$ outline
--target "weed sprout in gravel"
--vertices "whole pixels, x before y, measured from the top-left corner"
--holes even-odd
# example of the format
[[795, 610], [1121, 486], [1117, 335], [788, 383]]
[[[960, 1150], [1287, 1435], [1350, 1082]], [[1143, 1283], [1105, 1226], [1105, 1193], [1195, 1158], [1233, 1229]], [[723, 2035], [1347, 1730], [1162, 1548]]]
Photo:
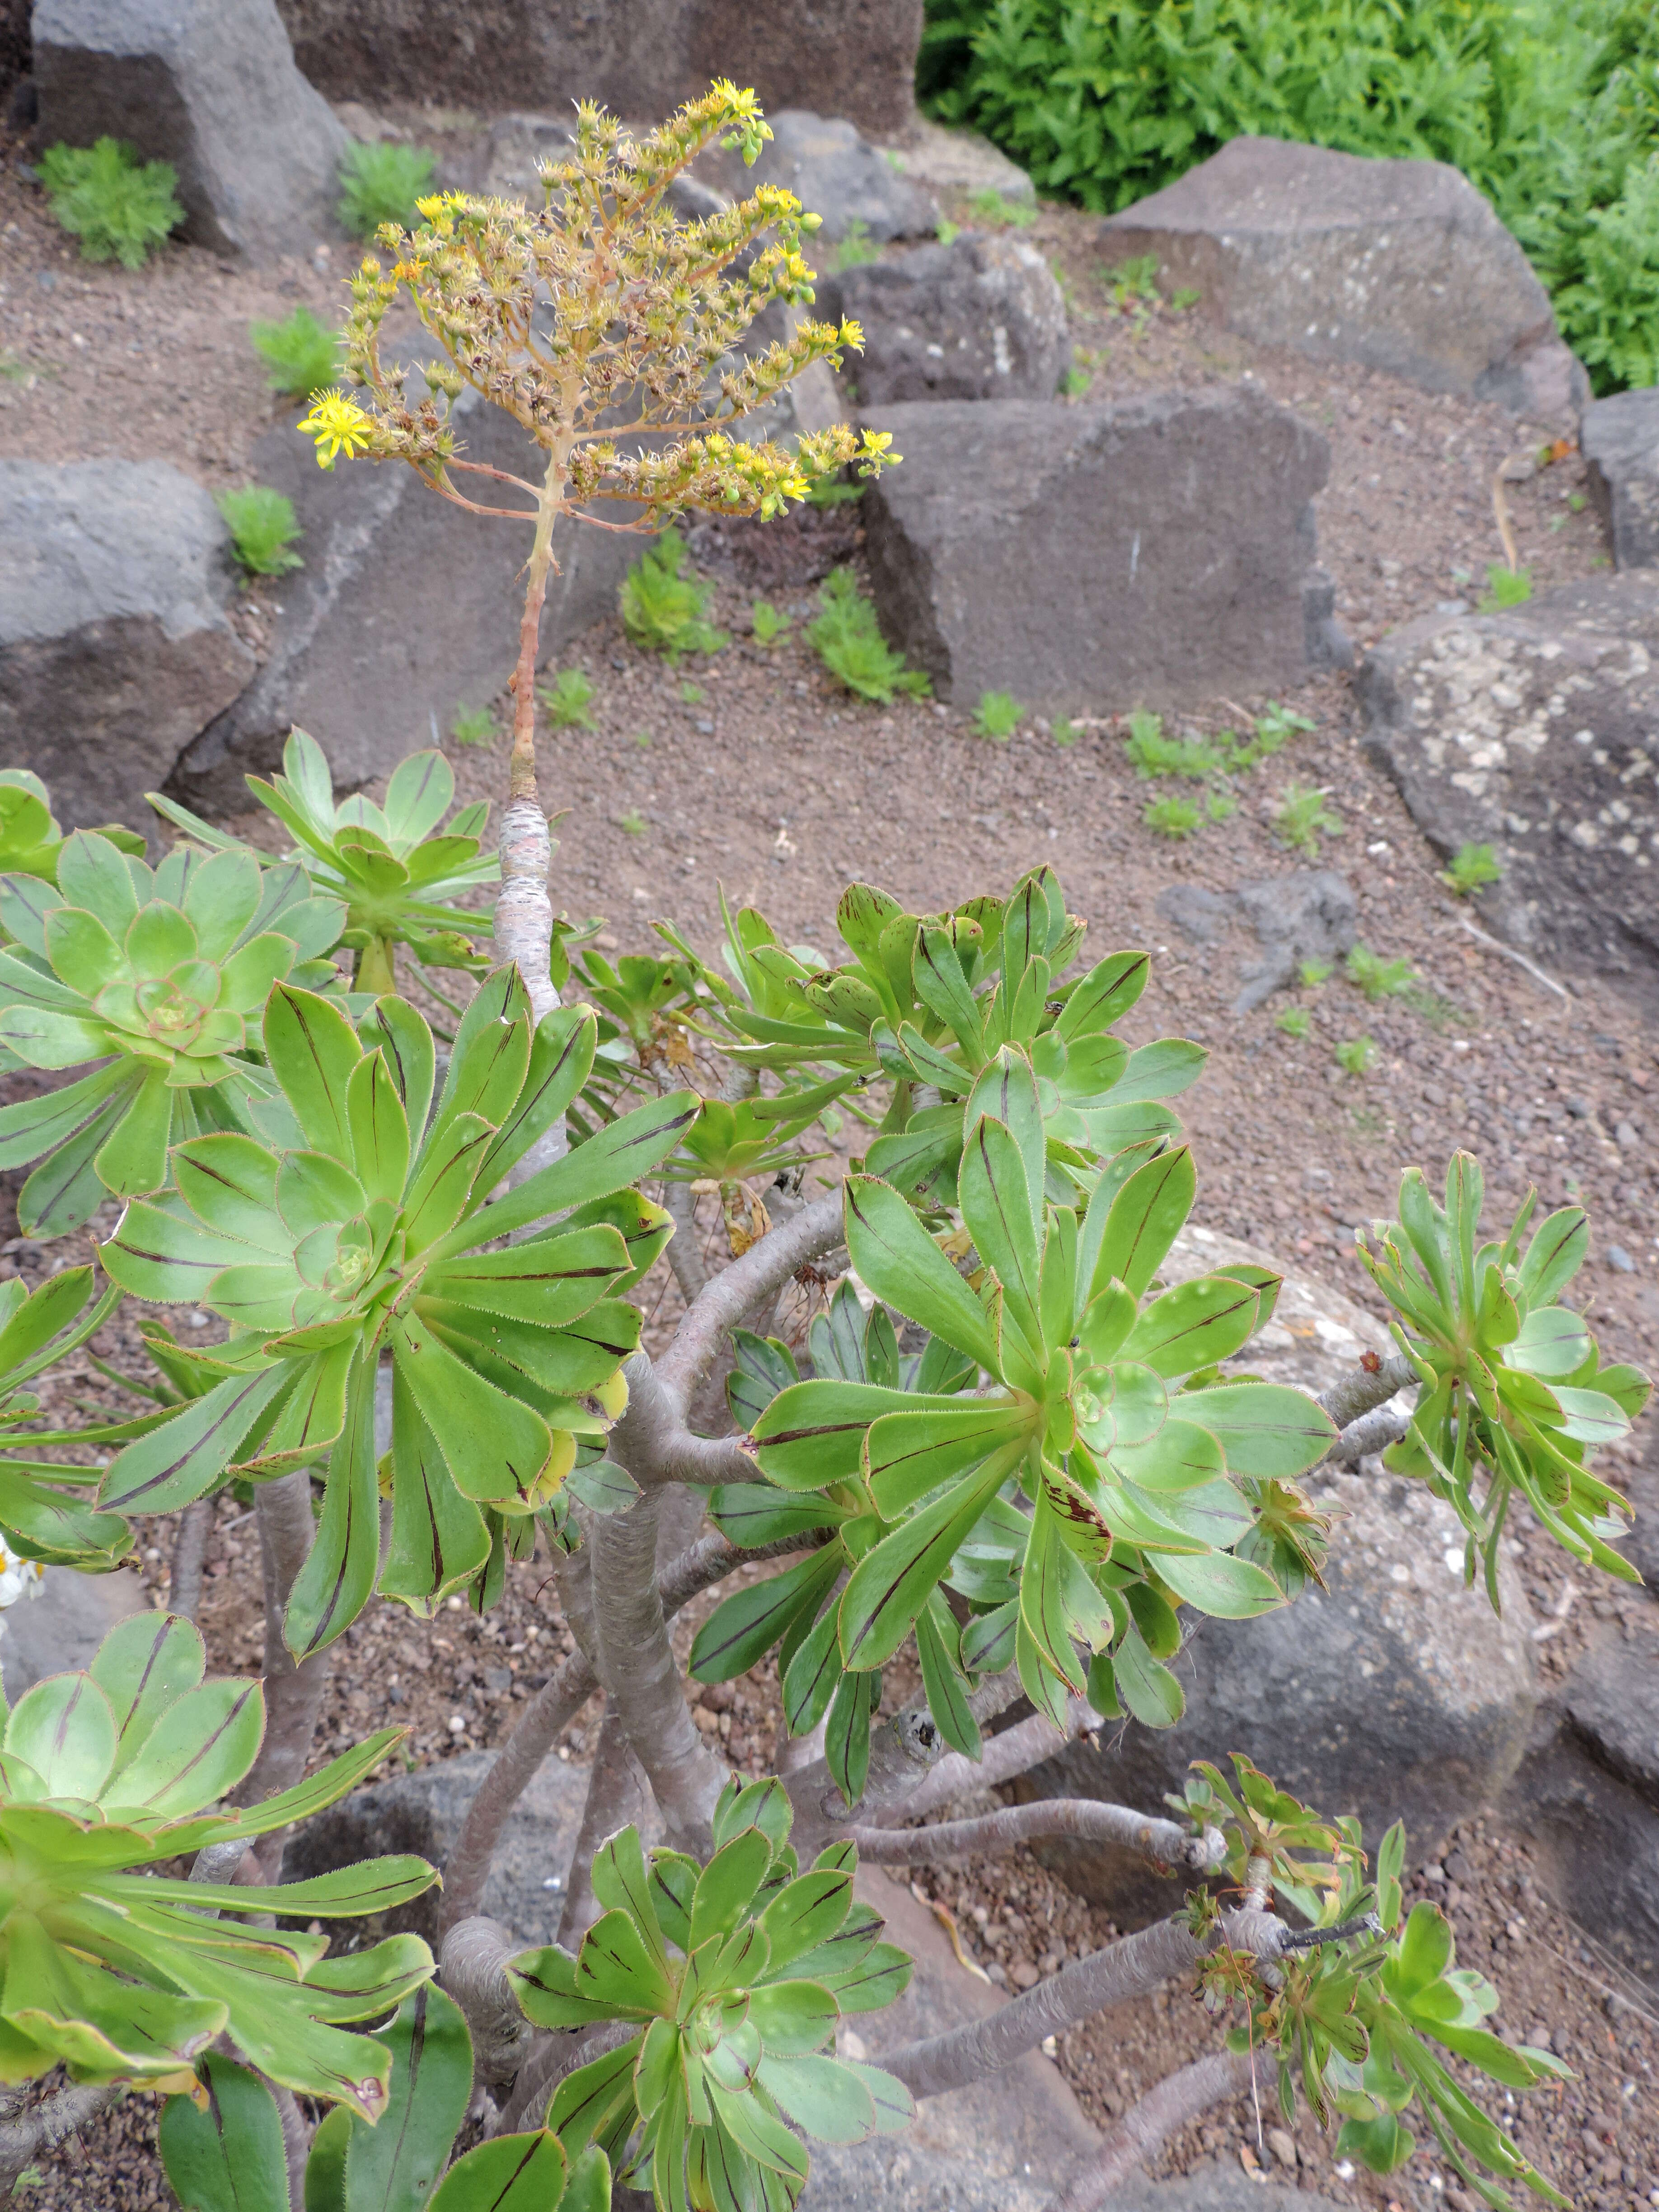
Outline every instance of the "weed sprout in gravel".
[[252, 486], [218, 494], [217, 505], [230, 531], [235, 559], [247, 577], [273, 577], [302, 567], [302, 558], [292, 547], [301, 534], [292, 501], [270, 487]]
[[930, 680], [924, 672], [907, 669], [902, 655], [894, 651], [881, 635], [873, 605], [860, 593], [851, 568], [836, 569], [820, 589], [820, 613], [805, 633], [830, 675], [847, 690], [876, 704], [889, 705], [898, 692], [926, 696], [931, 690]]
[[343, 227], [357, 238], [370, 240], [383, 223], [411, 226], [417, 219], [416, 202], [431, 187], [434, 157], [425, 149], [392, 143], [353, 143], [340, 164], [341, 197], [337, 209]]
[[591, 732], [595, 726], [590, 706], [597, 695], [597, 687], [582, 670], [573, 668], [558, 671], [551, 684], [539, 690], [538, 699], [554, 728], [579, 727]]
[[301, 305], [282, 321], [255, 321], [249, 326], [252, 343], [265, 362], [272, 388], [294, 399], [302, 400], [336, 379], [338, 344], [336, 334], [319, 322], [309, 308]]

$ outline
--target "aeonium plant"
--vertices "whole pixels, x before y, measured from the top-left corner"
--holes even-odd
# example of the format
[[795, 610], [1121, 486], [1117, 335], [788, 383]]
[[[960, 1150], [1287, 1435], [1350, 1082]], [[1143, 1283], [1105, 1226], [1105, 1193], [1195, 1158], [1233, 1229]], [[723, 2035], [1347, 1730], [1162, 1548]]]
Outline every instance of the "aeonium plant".
[[1398, 1224], [1376, 1224], [1376, 1250], [1361, 1238], [1359, 1259], [1400, 1316], [1394, 1331], [1422, 1385], [1406, 1435], [1386, 1455], [1390, 1468], [1419, 1478], [1454, 1505], [1468, 1533], [1466, 1574], [1472, 1580], [1480, 1557], [1493, 1604], [1498, 1605], [1498, 1546], [1516, 1493], [1571, 1555], [1628, 1582], [1640, 1577], [1613, 1545], [1627, 1533], [1628, 1501], [1589, 1467], [1589, 1451], [1621, 1441], [1650, 1396], [1650, 1379], [1630, 1364], [1604, 1364], [1582, 1313], [1559, 1301], [1589, 1254], [1589, 1219], [1581, 1208], [1561, 1208], [1540, 1223], [1522, 1247], [1537, 1196], [1530, 1193], [1501, 1240], [1480, 1241], [1484, 1179], [1474, 1158], [1459, 1152], [1449, 1164], [1443, 1206], [1437, 1203], [1417, 1169], [1401, 1177]]
[[338, 979], [323, 957], [337, 939], [344, 910], [335, 900], [317, 896], [299, 867], [262, 868], [251, 853], [173, 850], [156, 869], [98, 833], [77, 832], [63, 842], [53, 883], [26, 873], [0, 878], [0, 924], [10, 941], [0, 954], [0, 1042], [24, 1065], [52, 1072], [101, 1061], [93, 1072], [58, 1090], [0, 1109], [0, 1167], [40, 1162], [18, 1199], [19, 1225], [30, 1236], [58, 1236], [86, 1223], [107, 1193], [124, 1198], [159, 1190], [167, 1180], [169, 1146], [204, 1130], [258, 1127], [276, 1094], [257, 1062], [264, 1006], [273, 983], [286, 978], [314, 985]]
[[511, 1961], [507, 1976], [531, 2022], [563, 2031], [620, 2022], [624, 2038], [559, 2084], [546, 2123], [573, 2154], [597, 2143], [622, 2181], [646, 2187], [662, 2207], [793, 2206], [807, 2180], [810, 2160], [796, 2131], [841, 2144], [904, 2127], [915, 2111], [908, 2090], [882, 2069], [833, 2055], [837, 2021], [890, 2004], [909, 1981], [910, 1960], [879, 1940], [882, 1921], [853, 1899], [855, 1848], [835, 1845], [802, 1873], [788, 1841], [793, 1812], [779, 1782], [743, 1785], [729, 1783], [713, 1816], [714, 1853], [706, 1864], [665, 1847], [646, 1853], [633, 1826], [608, 1838], [592, 1863], [593, 1895], [601, 1910], [574, 1954], [553, 1945]]
[[1278, 1279], [1260, 1268], [1218, 1272], [1147, 1297], [1154, 1275], [1190, 1209], [1195, 1186], [1189, 1151], [1128, 1148], [1099, 1174], [1085, 1209], [1052, 1204], [1040, 1082], [1030, 1058], [1007, 1043], [997, 1048], [969, 1096], [957, 1194], [977, 1288], [964, 1278], [898, 1191], [877, 1176], [853, 1176], [845, 1187], [847, 1248], [860, 1282], [931, 1335], [910, 1389], [899, 1387], [890, 1327], [872, 1322], [866, 1372], [790, 1383], [753, 1422], [758, 1469], [787, 1499], [723, 1487], [710, 1502], [715, 1522], [756, 1544], [810, 1525], [834, 1527], [835, 1537], [799, 1567], [728, 1601], [707, 1623], [693, 1651], [693, 1671], [713, 1677], [744, 1670], [780, 1636], [786, 1717], [798, 1733], [826, 1718], [830, 1767], [849, 1804], [862, 1793], [882, 1668], [915, 1633], [934, 1720], [948, 1743], [975, 1758], [981, 1746], [967, 1695], [978, 1677], [1014, 1667], [1032, 1704], [1063, 1726], [1068, 1696], [1087, 1693], [1095, 1709], [1169, 1726], [1185, 1702], [1166, 1661], [1182, 1641], [1176, 1607], [1245, 1618], [1284, 1603], [1280, 1584], [1237, 1547], [1257, 1528], [1260, 1486], [1288, 1483], [1324, 1455], [1336, 1432], [1325, 1413], [1294, 1389], [1218, 1375], [1270, 1312]]
[[[500, 862], [479, 849], [489, 811], [487, 801], [474, 802], [444, 821], [454, 797], [453, 772], [442, 753], [435, 750], [410, 756], [392, 772], [380, 805], [357, 793], [336, 805], [330, 764], [315, 740], [296, 727], [283, 746], [283, 771], [270, 779], [246, 777], [252, 793], [298, 841], [289, 858], [305, 867], [319, 893], [343, 902], [346, 914], [338, 942], [355, 954], [353, 989], [377, 996], [397, 988], [393, 956], [405, 944], [425, 966], [482, 969], [475, 942], [489, 933], [489, 916], [453, 903], [500, 881]], [[161, 793], [150, 793], [151, 806], [210, 850], [241, 850], [236, 842]]]
[[[264, 1017], [269, 1065], [303, 1139], [287, 1151], [232, 1132], [191, 1140], [173, 1151], [175, 1188], [129, 1206], [102, 1256], [113, 1280], [135, 1296], [161, 1303], [194, 1303], [231, 1324], [225, 1344], [193, 1357], [220, 1380], [126, 1446], [105, 1474], [100, 1502], [119, 1512], [170, 1510], [239, 1474], [262, 1476], [326, 1461], [319, 1539], [288, 1600], [287, 1639], [296, 1657], [323, 1649], [345, 1631], [376, 1587], [428, 1613], [448, 1591], [471, 1584], [481, 1607], [500, 1589], [510, 1526], [533, 1544], [532, 1516], [557, 1496], [585, 1439], [601, 1439], [627, 1401], [620, 1367], [639, 1342], [640, 1311], [614, 1293], [638, 1278], [665, 1239], [668, 1217], [627, 1188], [670, 1152], [698, 1109], [696, 1097], [678, 1093], [623, 1116], [490, 1206], [490, 1194], [575, 1097], [592, 1063], [596, 1023], [586, 1009], [557, 1009], [534, 1025], [522, 982], [510, 968], [489, 977], [462, 1020], [436, 1103], [434, 1038], [419, 1013], [393, 995], [376, 1000], [362, 1035], [327, 998], [278, 986]], [[392, 1366], [392, 1447], [384, 1473], [374, 1442], [374, 1379], [383, 1352]], [[391, 1547], [381, 1571], [379, 1501], [384, 1485], [392, 1499]], [[515, 1231], [532, 1231], [505, 1249], [480, 1250]]]
[[[63, 842], [63, 831], [52, 810], [51, 796], [45, 781], [32, 771], [16, 767], [0, 767], [0, 874], [29, 874], [50, 883], [55, 880], [58, 857]], [[97, 832], [123, 850], [142, 859], [145, 849], [143, 837], [118, 825], [100, 825]]]
[[386, 1910], [428, 1889], [436, 1876], [422, 1860], [392, 1856], [276, 1888], [179, 1880], [160, 1870], [181, 1855], [268, 1835], [337, 1801], [376, 1766], [401, 1733], [386, 1729], [293, 1788], [250, 1808], [215, 1809], [252, 1767], [264, 1727], [264, 1693], [258, 1682], [206, 1678], [204, 1644], [190, 1622], [149, 1613], [121, 1623], [106, 1636], [87, 1672], [51, 1675], [27, 1692], [8, 1715], [0, 1756], [0, 2081], [32, 2082], [64, 2063], [76, 2081], [155, 2087], [193, 2083], [197, 2058], [222, 2035], [273, 2081], [376, 2119], [385, 2102], [392, 2056], [355, 2024], [380, 2020], [433, 1971], [426, 1944], [405, 1935], [330, 1960], [326, 1938], [243, 1923], [276, 1914], [302, 1922]]
[[21, 1570], [51, 1564], [95, 1571], [113, 1566], [132, 1548], [132, 1531], [124, 1516], [91, 1507], [83, 1497], [100, 1480], [98, 1468], [40, 1456], [48, 1445], [66, 1440], [38, 1429], [41, 1401], [27, 1386], [88, 1340], [108, 1318], [120, 1294], [112, 1289], [93, 1302], [93, 1269], [82, 1267], [64, 1269], [30, 1292], [19, 1277], [0, 1284], [0, 1535], [6, 1549], [4, 1575], [18, 1576], [17, 1591], [24, 1586]]

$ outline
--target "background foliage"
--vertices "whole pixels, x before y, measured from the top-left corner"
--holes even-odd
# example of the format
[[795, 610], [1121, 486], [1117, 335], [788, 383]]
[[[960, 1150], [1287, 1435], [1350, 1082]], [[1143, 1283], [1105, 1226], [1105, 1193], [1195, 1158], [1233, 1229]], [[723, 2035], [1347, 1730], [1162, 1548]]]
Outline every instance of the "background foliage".
[[1565, 334], [1601, 392], [1659, 380], [1659, 14], [1643, 0], [929, 0], [918, 88], [933, 112], [983, 131], [1028, 169], [1041, 191], [1110, 212], [1164, 186], [1240, 134], [1269, 135], [1370, 155], [1441, 159], [1461, 168], [1492, 201], [1550, 289]]

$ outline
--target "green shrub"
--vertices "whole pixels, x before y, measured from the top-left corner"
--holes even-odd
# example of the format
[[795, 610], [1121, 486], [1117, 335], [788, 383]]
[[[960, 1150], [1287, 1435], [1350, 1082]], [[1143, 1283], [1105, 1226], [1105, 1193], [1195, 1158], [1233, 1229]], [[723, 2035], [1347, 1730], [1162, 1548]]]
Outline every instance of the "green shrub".
[[763, 647], [769, 647], [792, 628], [791, 621], [769, 601], [763, 599], [757, 599], [751, 611], [751, 627], [756, 641]]
[[1438, 159], [1459, 167], [1494, 204], [1551, 289], [1566, 338], [1588, 362], [1598, 392], [1655, 381], [1659, 362], [1659, 15], [1647, 0], [1456, 0], [1456, 4], [1402, 6], [1395, 0], [928, 0], [917, 88], [933, 114], [981, 130], [1030, 172], [1039, 190], [1106, 213], [1166, 185], [1238, 135], [1266, 135], [1366, 155]]
[[484, 745], [492, 742], [496, 733], [495, 717], [489, 706], [471, 707], [462, 706], [458, 708], [451, 729], [451, 735], [455, 743], [467, 746]]
[[55, 144], [42, 155], [38, 168], [55, 218], [63, 228], [80, 239], [82, 258], [94, 263], [117, 259], [127, 269], [137, 270], [183, 218], [184, 211], [175, 195], [177, 172], [166, 161], [140, 162], [131, 149], [106, 136], [87, 149]]
[[688, 548], [678, 532], [670, 529], [644, 550], [628, 572], [621, 590], [621, 611], [626, 634], [636, 646], [662, 653], [674, 663], [685, 653], [714, 653], [726, 644], [726, 636], [707, 622], [706, 610], [714, 591], [713, 584], [685, 571]]
[[975, 728], [980, 735], [994, 742], [1006, 743], [1016, 731], [1024, 714], [1024, 707], [1008, 692], [988, 691], [982, 694], [974, 717]]
[[423, 149], [389, 143], [355, 143], [349, 147], [340, 166], [341, 198], [337, 209], [343, 227], [357, 238], [370, 239], [383, 222], [410, 227], [417, 221], [416, 201], [431, 189], [434, 157]]
[[925, 696], [931, 690], [930, 679], [922, 672], [907, 669], [902, 656], [893, 650], [881, 635], [872, 604], [860, 592], [852, 569], [842, 567], [832, 573], [819, 591], [821, 614], [808, 626], [805, 635], [830, 674], [848, 690], [877, 704], [890, 704], [896, 692]]
[[1319, 855], [1321, 834], [1334, 836], [1342, 834], [1345, 826], [1340, 817], [1326, 806], [1324, 794], [1319, 788], [1292, 781], [1285, 785], [1273, 823], [1275, 836], [1283, 845], [1316, 859]]
[[337, 341], [335, 333], [323, 325], [307, 307], [301, 306], [282, 322], [256, 321], [250, 325], [251, 341], [267, 365], [272, 387], [294, 398], [305, 398], [337, 376]]
[[232, 534], [234, 557], [248, 576], [275, 576], [302, 567], [301, 558], [291, 547], [301, 533], [291, 500], [270, 487], [253, 486], [218, 494], [216, 503]]
[[1150, 802], [1143, 811], [1143, 823], [1157, 835], [1176, 841], [1185, 839], [1198, 828], [1201, 817], [1196, 806], [1185, 799], [1171, 797]]
[[1480, 612], [1490, 614], [1526, 603], [1532, 595], [1531, 570], [1511, 570], [1497, 563], [1487, 568], [1488, 591], [1480, 602]]
[[1492, 847], [1488, 843], [1466, 843], [1461, 848], [1447, 870], [1442, 872], [1441, 878], [1461, 897], [1469, 896], [1476, 890], [1501, 878], [1502, 870], [1495, 858]]
[[589, 708], [598, 691], [591, 678], [580, 669], [571, 668], [557, 672], [551, 684], [539, 690], [538, 699], [554, 728], [575, 727], [591, 731], [595, 726]]
[[1356, 944], [1346, 956], [1346, 974], [1369, 1002], [1374, 1003], [1385, 998], [1401, 995], [1409, 988], [1414, 972], [1409, 959], [1401, 958], [1387, 962], [1361, 944]]
[[1378, 1048], [1374, 1039], [1366, 1033], [1343, 1042], [1336, 1045], [1334, 1056], [1340, 1066], [1350, 1075], [1363, 1076], [1374, 1066], [1378, 1054]]

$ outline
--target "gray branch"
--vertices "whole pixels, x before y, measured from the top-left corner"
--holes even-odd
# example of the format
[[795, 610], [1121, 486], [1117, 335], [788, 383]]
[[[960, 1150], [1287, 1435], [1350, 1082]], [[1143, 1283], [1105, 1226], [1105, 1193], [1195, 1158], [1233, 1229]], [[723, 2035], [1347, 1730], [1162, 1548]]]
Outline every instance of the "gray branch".
[[573, 2034], [564, 2031], [539, 2038], [530, 2057], [521, 2068], [511, 2094], [488, 2132], [491, 2135], [514, 2133], [540, 2124], [554, 2091], [568, 2074], [616, 2049], [642, 2030], [639, 2021], [617, 2021]]
[[725, 1337], [757, 1304], [775, 1295], [799, 1269], [842, 1241], [842, 1199], [838, 1190], [803, 1207], [790, 1221], [772, 1229], [738, 1260], [711, 1279], [689, 1309], [656, 1372], [677, 1411], [683, 1415], [697, 1381]]
[[[252, 1805], [296, 1784], [302, 1777], [313, 1741], [329, 1672], [331, 1655], [325, 1648], [296, 1666], [284, 1638], [283, 1620], [289, 1594], [315, 1539], [309, 1472], [303, 1468], [259, 1485], [254, 1499], [261, 1543], [265, 1619], [264, 1673], [267, 1723], [258, 1758], [229, 1800], [235, 1806]], [[253, 1847], [264, 1881], [279, 1881], [286, 1829], [259, 1838]]]
[[[1178, 2130], [1217, 2104], [1250, 2089], [1252, 2079], [1252, 2055], [1223, 2051], [1209, 2055], [1170, 2075], [1127, 2112], [1075, 2172], [1055, 2201], [1051, 2212], [1104, 2212], [1115, 2192]], [[1273, 2069], [1265, 2052], [1255, 2053], [1258, 2095], [1266, 2097]]]
[[877, 1815], [880, 1826], [923, 1817], [969, 1791], [990, 1788], [1011, 1780], [1058, 1753], [1069, 1742], [1098, 1728], [1101, 1720], [1081, 1698], [1068, 1699], [1066, 1733], [1063, 1734], [1042, 1714], [1033, 1714], [985, 1741], [981, 1760], [975, 1762], [954, 1752], [941, 1759], [909, 1798]]
[[623, 1827], [641, 1822], [645, 1808], [644, 1780], [617, 1714], [608, 1709], [600, 1726], [590, 1771], [584, 1809], [566, 1881], [563, 1905], [555, 1940], [573, 1951], [598, 1913], [592, 1882], [592, 1862], [603, 1842]]
[[44, 2100], [21, 2118], [0, 2124], [0, 2196], [9, 2199], [18, 2179], [39, 2153], [49, 2150], [101, 2113], [124, 2093], [119, 2086], [105, 2082], [67, 2086]]
[[1381, 1407], [1399, 1392], [1418, 1384], [1417, 1372], [1402, 1354], [1395, 1352], [1380, 1359], [1375, 1369], [1362, 1364], [1316, 1399], [1341, 1432], [1355, 1421]]
[[1343, 1430], [1328, 1451], [1322, 1464], [1354, 1466], [1367, 1455], [1382, 1451], [1405, 1437], [1410, 1425], [1409, 1417], [1385, 1405], [1352, 1421]]
[[[982, 2020], [881, 2055], [882, 2066], [906, 2082], [916, 2097], [930, 2096], [963, 2087], [1002, 2069], [1046, 2039], [1112, 2005], [1148, 1993], [1172, 1978], [1188, 1972], [1211, 1946], [1196, 1936], [1184, 1917], [1170, 1917], [1069, 1966]], [[1218, 1933], [1220, 1942], [1270, 1960], [1279, 1955], [1285, 1929], [1273, 1916], [1245, 1910], [1223, 1915]]]
[[843, 1832], [858, 1845], [861, 1859], [878, 1864], [933, 1864], [981, 1854], [1000, 1853], [1032, 1840], [1060, 1837], [1135, 1851], [1161, 1870], [1200, 1877], [1217, 1871], [1225, 1863], [1226, 1845], [1221, 1832], [1211, 1827], [1200, 1837], [1176, 1822], [1119, 1806], [1084, 1799], [1058, 1799], [1012, 1807], [983, 1816], [918, 1828], [886, 1828], [855, 1826]]
[[465, 2014], [472, 2038], [476, 2080], [488, 2084], [511, 2081], [524, 2062], [534, 2038], [504, 1971], [507, 1961], [526, 1948], [523, 1942], [502, 1924], [479, 1914], [458, 1921], [443, 1938], [439, 1973], [443, 1988]]
[[168, 1612], [194, 1622], [199, 1609], [203, 1583], [204, 1554], [213, 1515], [213, 1500], [211, 1495], [198, 1499], [184, 1510], [177, 1525], [168, 1593]]
[[707, 1286], [709, 1277], [696, 1241], [696, 1199], [686, 1182], [671, 1180], [665, 1188], [663, 1203], [674, 1221], [675, 1231], [666, 1250], [672, 1270], [689, 1310]]

